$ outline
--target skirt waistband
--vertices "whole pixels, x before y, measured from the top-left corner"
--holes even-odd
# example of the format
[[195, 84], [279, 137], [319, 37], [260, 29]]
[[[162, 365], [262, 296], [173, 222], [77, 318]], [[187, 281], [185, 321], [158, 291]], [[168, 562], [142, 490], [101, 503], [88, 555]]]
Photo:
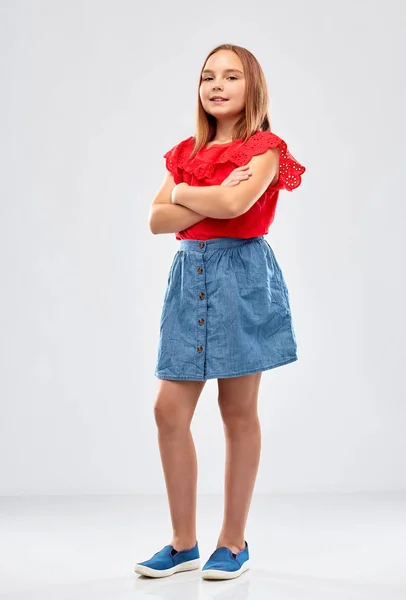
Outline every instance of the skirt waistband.
[[179, 250], [193, 250], [203, 252], [206, 250], [215, 250], [223, 248], [229, 248], [253, 242], [264, 238], [264, 236], [256, 236], [249, 238], [229, 238], [225, 237], [221, 238], [215, 238], [206, 240], [184, 239], [179, 240]]

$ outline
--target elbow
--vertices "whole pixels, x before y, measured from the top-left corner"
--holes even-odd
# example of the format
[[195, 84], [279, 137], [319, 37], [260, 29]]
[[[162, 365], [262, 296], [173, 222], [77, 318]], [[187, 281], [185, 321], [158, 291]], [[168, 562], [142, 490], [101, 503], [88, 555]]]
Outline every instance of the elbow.
[[233, 188], [229, 187], [224, 187], [223, 205], [224, 209], [224, 215], [220, 218], [233, 218], [239, 215], [239, 207], [234, 192]]
[[233, 206], [230, 207], [228, 218], [234, 218], [238, 217], [242, 214], [243, 214], [238, 208], [238, 207], [233, 205]]
[[149, 228], [152, 234], [156, 235], [158, 232], [157, 230], [155, 221], [154, 216], [152, 213], [150, 213], [148, 225], [149, 225]]
[[251, 208], [260, 197], [257, 193], [254, 197], [241, 197], [235, 198], [231, 206], [232, 218], [240, 217], [250, 210]]
[[229, 217], [227, 218], [235, 218], [240, 216], [246, 212], [246, 211], [242, 209], [241, 204], [236, 200], [238, 199], [233, 199], [229, 204]]

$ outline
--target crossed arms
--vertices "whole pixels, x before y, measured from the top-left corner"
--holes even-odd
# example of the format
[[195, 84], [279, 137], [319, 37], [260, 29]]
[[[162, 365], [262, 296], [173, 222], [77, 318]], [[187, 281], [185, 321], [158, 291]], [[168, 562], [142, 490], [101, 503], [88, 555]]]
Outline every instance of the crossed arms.
[[218, 185], [208, 186], [190, 186], [185, 182], [175, 185], [172, 174], [167, 171], [163, 182], [152, 203], [149, 216], [149, 225], [151, 232], [155, 234], [181, 231], [201, 221], [207, 217], [222, 219], [234, 218], [247, 212], [262, 195], [278, 174], [279, 168], [279, 152], [278, 148], [272, 148], [261, 154], [254, 156], [248, 164], [252, 173], [249, 179], [241, 181], [235, 186]]

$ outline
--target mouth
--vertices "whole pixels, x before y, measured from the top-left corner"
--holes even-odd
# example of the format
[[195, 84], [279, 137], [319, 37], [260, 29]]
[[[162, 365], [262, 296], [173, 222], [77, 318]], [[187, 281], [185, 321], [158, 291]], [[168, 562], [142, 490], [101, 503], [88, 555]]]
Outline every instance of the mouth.
[[214, 98], [210, 98], [210, 101], [215, 103], [219, 103], [226, 102], [229, 100], [224, 98], [218, 97], [212, 97]]

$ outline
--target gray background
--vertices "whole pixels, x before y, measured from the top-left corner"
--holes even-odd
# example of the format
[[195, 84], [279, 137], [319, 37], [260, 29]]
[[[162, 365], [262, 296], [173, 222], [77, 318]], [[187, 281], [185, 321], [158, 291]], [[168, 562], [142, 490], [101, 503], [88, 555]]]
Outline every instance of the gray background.
[[[273, 131], [285, 140], [294, 156], [307, 167], [302, 186], [291, 193], [281, 191], [275, 220], [267, 236], [287, 280], [298, 344], [299, 362], [263, 373], [259, 401], [263, 438], [256, 492], [297, 491], [401, 490], [406, 488], [405, 327], [404, 239], [405, 219], [404, 181], [405, 133], [404, 22], [400, 1], [357, 3], [288, 2], [178, 3], [9, 1], [0, 2], [1, 252], [0, 494], [161, 493], [165, 490], [152, 409], [158, 384], [154, 376], [160, 313], [167, 273], [177, 246], [174, 234], [153, 236], [148, 227], [149, 206], [164, 176], [164, 152], [193, 133], [198, 79], [205, 55], [218, 43], [231, 42], [247, 47], [260, 61], [268, 82]], [[220, 492], [223, 485], [224, 437], [217, 401], [217, 381], [209, 380], [203, 390], [192, 425], [199, 461], [199, 492]]]

